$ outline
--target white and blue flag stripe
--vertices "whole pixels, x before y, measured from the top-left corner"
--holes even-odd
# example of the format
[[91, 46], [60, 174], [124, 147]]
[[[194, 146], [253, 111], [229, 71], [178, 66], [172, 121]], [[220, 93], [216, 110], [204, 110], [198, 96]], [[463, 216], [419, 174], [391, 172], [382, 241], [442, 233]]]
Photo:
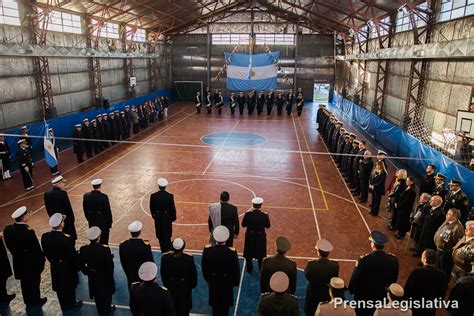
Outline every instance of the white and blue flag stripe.
[[45, 130], [44, 143], [44, 147], [45, 159], [48, 165], [52, 168], [56, 166], [57, 164], [57, 159], [54, 148], [55, 145], [52, 138], [49, 134], [49, 127], [47, 123], [45, 121]]
[[270, 53], [250, 55], [246, 54], [235, 54], [225, 53], [226, 60], [230, 59], [227, 65], [227, 88], [232, 91], [265, 90], [274, 90], [277, 86], [277, 79], [278, 69], [277, 65], [273, 63], [273, 60], [278, 60], [280, 51]]

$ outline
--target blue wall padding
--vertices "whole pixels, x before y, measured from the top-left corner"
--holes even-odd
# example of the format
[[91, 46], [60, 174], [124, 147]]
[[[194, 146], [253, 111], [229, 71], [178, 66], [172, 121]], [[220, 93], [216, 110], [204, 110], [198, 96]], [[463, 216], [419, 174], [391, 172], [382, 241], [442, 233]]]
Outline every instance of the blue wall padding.
[[[112, 104], [109, 109], [95, 109], [84, 112], [80, 112], [59, 116], [53, 119], [47, 120], [49, 127], [54, 129], [55, 137], [71, 137], [74, 129], [74, 125], [82, 123], [83, 119], [87, 118], [90, 120], [94, 119], [99, 114], [106, 113], [110, 113], [116, 110], [123, 111], [126, 105], [141, 105], [146, 101], [153, 100], [158, 96], [165, 96], [169, 98], [171, 104], [171, 89], [163, 89], [152, 93], [129, 99]], [[35, 160], [41, 159], [43, 150], [43, 138], [31, 138]], [[45, 132], [44, 122], [36, 122], [38, 123], [28, 124], [29, 135], [40, 136], [44, 136]], [[12, 137], [6, 136], [5, 139], [10, 148], [12, 162], [16, 162], [16, 154], [18, 137]], [[9, 134], [21, 134], [21, 126], [7, 131], [2, 131], [2, 133]], [[14, 164], [14, 169], [16, 169], [16, 164]]]
[[427, 164], [434, 164], [437, 168], [437, 172], [445, 174], [448, 178], [447, 183], [452, 179], [457, 179], [463, 182], [462, 189], [469, 197], [471, 207], [474, 202], [474, 172], [444, 155], [396, 126], [385, 121], [376, 115], [338, 95], [329, 106], [331, 111], [336, 111], [345, 116], [354, 125], [363, 130], [384, 146], [390, 156], [406, 157], [412, 159], [405, 159], [404, 162], [410, 168], [418, 173], [418, 176], [423, 177]]

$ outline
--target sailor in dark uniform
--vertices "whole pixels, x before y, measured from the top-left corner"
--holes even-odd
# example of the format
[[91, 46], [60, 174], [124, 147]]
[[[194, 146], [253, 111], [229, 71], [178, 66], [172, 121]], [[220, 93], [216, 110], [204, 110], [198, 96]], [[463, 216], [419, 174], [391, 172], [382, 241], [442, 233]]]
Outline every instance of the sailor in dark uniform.
[[159, 178], [157, 182], [159, 189], [159, 191], [152, 194], [150, 198], [150, 212], [155, 222], [155, 231], [157, 239], [159, 240], [161, 252], [165, 253], [171, 250], [172, 224], [176, 219], [176, 209], [173, 195], [165, 190], [168, 183], [167, 179], [163, 178]]
[[255, 108], [256, 99], [255, 92], [256, 91], [250, 91], [248, 94], [247, 100], [248, 114], [248, 115], [252, 115]]
[[[391, 284], [397, 282], [399, 271], [399, 265], [397, 257], [384, 251], [383, 249], [388, 240], [387, 236], [378, 231], [372, 231], [370, 236], [372, 252], [360, 257], [356, 267], [353, 271], [349, 285], [350, 292], [354, 294], [354, 299], [360, 301], [366, 301], [370, 300], [374, 301], [381, 300], [386, 296], [386, 288]], [[373, 315], [374, 308], [361, 309], [356, 310], [357, 315]]]
[[304, 99], [302, 93], [298, 93], [296, 100], [296, 107], [298, 116], [301, 116], [304, 105]]
[[230, 98], [230, 105], [231, 115], [234, 115], [235, 114], [236, 102], [236, 98], [234, 93], [232, 91]]
[[262, 112], [264, 107], [265, 101], [265, 94], [264, 96], [263, 91], [260, 91], [257, 100], [257, 107], [256, 105], [257, 111], [257, 115], [260, 115]]
[[185, 244], [184, 240], [180, 238], [176, 238], [172, 244], [173, 250], [163, 255], [161, 259], [161, 264], [160, 268], [161, 276], [164, 286], [168, 288], [170, 292], [176, 312], [176, 316], [187, 316], [192, 308], [192, 289], [197, 286], [197, 272], [193, 256], [184, 253]]
[[75, 218], [74, 214], [68, 195], [67, 191], [64, 190], [66, 181], [62, 176], [58, 176], [51, 181], [53, 188], [49, 190], [44, 193], [44, 201], [45, 207], [49, 217], [56, 213], [60, 213], [66, 216], [64, 223], [64, 233], [70, 235], [73, 240], [77, 239], [76, 229], [74, 224], [75, 222]]
[[287, 116], [290, 116], [291, 114], [294, 101], [294, 96], [292, 91], [290, 88], [289, 92], [286, 97], [287, 101], [286, 112], [287, 110]]
[[269, 285], [272, 292], [263, 293], [258, 304], [257, 311], [257, 316], [299, 316], [298, 303], [298, 298], [292, 294], [288, 294], [288, 289], [290, 281], [288, 276], [282, 271], [277, 271], [270, 277]]
[[431, 195], [436, 195], [440, 196], [443, 200], [444, 201], [448, 192], [448, 191], [445, 186], [445, 182], [447, 177], [443, 174], [439, 173], [437, 173], [434, 178], [435, 180], [435, 186]]
[[27, 148], [27, 144], [24, 139], [18, 141], [19, 146], [20, 146], [16, 153], [19, 165], [20, 172], [22, 176], [23, 184], [26, 191], [31, 191], [34, 187], [32, 178], [33, 174], [33, 163], [31, 159], [31, 156]]
[[[122, 121], [120, 116], [120, 112], [117, 110], [115, 110], [114, 113], [115, 134], [115, 139], [119, 141], [124, 139], [124, 130], [122, 125]], [[146, 129], [148, 126], [148, 112], [147, 114], [146, 109], [144, 106], [144, 124]]]
[[[109, 113], [108, 124], [109, 122], [110, 132], [110, 141], [111, 139], [110, 145], [112, 146], [116, 144], [117, 144], [114, 140], [118, 139], [117, 138], [117, 134], [120, 132], [118, 130], [117, 132], [115, 120], [114, 113]], [[141, 124], [143, 123], [141, 120]], [[141, 119], [142, 121], [142, 118]]]
[[[125, 112], [121, 110], [120, 114], [119, 118], [120, 118], [122, 134], [122, 139], [127, 139], [129, 136], [129, 131], [127, 123], [127, 120], [125, 116]], [[152, 112], [150, 112], [150, 116], [149, 119], [150, 123], [154, 123], [153, 118], [154, 118], [154, 114], [152, 106], [150, 101], [150, 106], [152, 110]]]
[[224, 100], [221, 92], [219, 92], [218, 95], [216, 105], [217, 111], [218, 109], [218, 114], [222, 114], [222, 110], [224, 106]]
[[460, 220], [462, 224], [466, 223], [469, 210], [469, 201], [467, 195], [461, 190], [461, 186], [462, 182], [459, 180], [452, 179], [449, 184], [450, 188], [450, 192], [446, 196], [444, 208], [446, 210], [453, 208], [460, 209], [461, 214]]
[[212, 96], [210, 91], [209, 91], [206, 97], [206, 104], [207, 112], [209, 115], [212, 111]]
[[197, 92], [196, 94], [195, 101], [195, 105], [197, 113], [200, 113], [201, 112], [202, 104], [202, 98], [200, 92]]
[[315, 247], [319, 254], [320, 258], [315, 260], [308, 261], [305, 271], [305, 276], [308, 281], [308, 285], [305, 300], [305, 311], [306, 315], [314, 315], [320, 302], [328, 301], [330, 300], [329, 289], [328, 285], [333, 277], [338, 277], [339, 271], [339, 265], [337, 261], [333, 261], [328, 258], [329, 254], [333, 249], [333, 245], [328, 241], [324, 239], [319, 239]]
[[52, 229], [52, 231], [44, 233], [41, 238], [41, 243], [44, 253], [50, 264], [51, 271], [52, 289], [56, 292], [62, 311], [79, 307], [82, 305], [82, 301], [76, 301], [76, 295], [75, 290], [79, 282], [78, 273], [80, 269], [78, 254], [75, 248], [75, 243], [73, 238], [69, 235], [63, 232], [65, 215], [58, 213], [54, 213], [49, 220], [49, 225]]
[[240, 282], [240, 267], [236, 249], [225, 245], [229, 235], [228, 229], [224, 226], [217, 226], [213, 232], [213, 236], [217, 243], [216, 245], [207, 245], [203, 250], [201, 266], [204, 279], [208, 284], [209, 288], [209, 304], [212, 308], [213, 316], [227, 316], [230, 308], [234, 303], [233, 288], [238, 286]]
[[[105, 135], [104, 123], [102, 119], [102, 114], [98, 114], [96, 117], [97, 126], [97, 130], [98, 138], [101, 140], [107, 139], [105, 137]], [[101, 151], [105, 149], [104, 142], [102, 141], [98, 143]]]
[[102, 179], [94, 179], [91, 183], [93, 187], [93, 190], [84, 194], [83, 201], [83, 207], [84, 213], [90, 227], [98, 226], [101, 230], [100, 243], [101, 244], [107, 245], [109, 240], [109, 232], [113, 222], [109, 199], [107, 195], [101, 192], [100, 190], [102, 183]]
[[91, 136], [94, 154], [96, 155], [100, 153], [102, 150], [100, 139], [99, 128], [98, 128], [96, 119], [93, 119], [90, 126]]
[[128, 230], [131, 234], [131, 238], [120, 243], [119, 248], [119, 252], [120, 260], [123, 270], [127, 277], [127, 280], [129, 291], [133, 283], [140, 282], [138, 275], [138, 271], [141, 265], [145, 262], [153, 261], [153, 254], [149, 242], [140, 238], [140, 236], [143, 226], [142, 222], [138, 221], [134, 221], [128, 226]]
[[240, 92], [238, 97], [237, 98], [237, 102], [239, 109], [239, 114], [243, 116], [245, 103], [246, 102], [245, 98], [243, 94], [243, 92]]
[[242, 226], [247, 228], [245, 235], [244, 251], [243, 255], [246, 260], [247, 273], [252, 273], [253, 269], [253, 264], [252, 259], [254, 258], [258, 260], [259, 269], [261, 269], [262, 262], [266, 255], [266, 242], [267, 242], [265, 229], [270, 228], [270, 220], [268, 214], [260, 210], [263, 203], [263, 199], [259, 197], [256, 197], [252, 199], [253, 208], [245, 213], [242, 222]]
[[0, 235], [0, 304], [9, 303], [16, 297], [16, 293], [8, 294], [7, 289], [7, 281], [10, 276], [12, 276], [12, 272], [7, 252], [3, 240], [2, 235]]
[[92, 139], [92, 134], [89, 121], [87, 118], [83, 119], [83, 120], [81, 132], [82, 138], [86, 139], [84, 142], [85, 147], [86, 155], [89, 159], [93, 157], [93, 143], [88, 139]]
[[218, 89], [215, 89], [215, 91], [213, 95], [213, 102], [217, 107], [217, 104], [219, 100], [219, 93]]
[[114, 267], [113, 256], [110, 249], [107, 245], [103, 245], [99, 243], [101, 232], [100, 227], [94, 226], [87, 231], [87, 238], [90, 242], [90, 244], [82, 246], [79, 252], [80, 264], [80, 268], [84, 275], [88, 276], [89, 294], [90, 298], [95, 300], [96, 307], [99, 315], [107, 315], [115, 309], [115, 305], [111, 305], [112, 300], [112, 296], [115, 292]]
[[126, 130], [126, 134], [127, 138], [131, 136], [132, 121], [131, 114], [130, 106], [126, 105], [124, 109], [125, 122]]
[[26, 144], [27, 144], [27, 148], [31, 156], [32, 154], [32, 146], [31, 139], [28, 134], [28, 129], [26, 125], [22, 127], [21, 128], [21, 136], [19, 136], [19, 140], [25, 140]]
[[318, 130], [319, 132], [322, 124], [322, 120], [324, 115], [324, 111], [326, 106], [323, 104], [318, 104], [319, 107], [317, 112], [316, 121], [318, 124]]
[[286, 237], [280, 236], [276, 238], [276, 245], [277, 253], [270, 257], [265, 258], [262, 263], [260, 278], [260, 289], [261, 293], [271, 292], [270, 285], [270, 279], [275, 272], [279, 271], [283, 271], [288, 277], [290, 281], [289, 286], [286, 292], [290, 294], [295, 294], [296, 289], [297, 277], [297, 266], [295, 261], [288, 259], [285, 255], [291, 248], [291, 243]]
[[279, 93], [275, 102], [277, 107], [277, 115], [280, 116], [281, 116], [285, 101], [284, 97], [283, 99], [281, 92], [280, 95]]
[[83, 157], [85, 148], [84, 145], [84, 141], [81, 139], [83, 138], [82, 133], [82, 128], [81, 124], [76, 124], [73, 133], [72, 137], [73, 139], [73, 153], [75, 153], [77, 160], [78, 164], [84, 162]]
[[274, 103], [274, 96], [273, 91], [269, 91], [266, 97], [266, 103], [267, 111], [267, 115], [271, 115], [272, 110]]
[[10, 149], [8, 144], [4, 139], [3, 135], [1, 133], [0, 136], [0, 169], [2, 174], [1, 175], [4, 181], [12, 178], [10, 174]]
[[108, 117], [106, 113], [104, 113], [101, 115], [102, 119], [103, 133], [103, 137], [104, 141], [102, 143], [104, 148], [108, 148], [109, 146], [109, 141], [111, 138], [111, 130], [110, 125], [108, 119]]
[[29, 307], [38, 305], [43, 306], [47, 301], [47, 297], [41, 298], [40, 293], [41, 274], [44, 270], [45, 258], [37, 238], [34, 230], [27, 225], [27, 208], [23, 205], [12, 214], [15, 223], [5, 227], [4, 232], [4, 238], [6, 246], [12, 255], [13, 267], [15, 279], [20, 280], [21, 289], [24, 303]]
[[174, 316], [176, 315], [171, 296], [167, 289], [158, 285], [156, 281], [156, 277], [158, 269], [154, 262], [145, 262], [140, 267], [138, 272], [140, 279], [144, 282], [133, 284], [130, 293], [130, 310], [133, 316], [139, 316], [158, 315], [163, 316]]

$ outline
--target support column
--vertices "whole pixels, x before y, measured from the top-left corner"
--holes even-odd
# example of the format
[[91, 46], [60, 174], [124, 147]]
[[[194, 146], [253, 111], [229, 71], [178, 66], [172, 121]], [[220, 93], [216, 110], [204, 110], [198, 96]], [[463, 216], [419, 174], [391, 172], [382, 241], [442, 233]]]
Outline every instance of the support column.
[[299, 37], [299, 24], [296, 25], [295, 41], [296, 45], [295, 44], [294, 63], [294, 67], [293, 86], [293, 93], [296, 94], [297, 92], [297, 79], [298, 61], [298, 57]]
[[[130, 78], [134, 76], [133, 67], [133, 63], [131, 58], [124, 58], [123, 61], [124, 78], [123, 83], [125, 88], [127, 92], [127, 98], [133, 98], [135, 95], [135, 88], [130, 86]], [[134, 50], [134, 44], [133, 40], [136, 32], [136, 28], [132, 29], [127, 34], [126, 26], [122, 24], [120, 26], [120, 36], [122, 47], [122, 51], [129, 53]], [[130, 37], [130, 40], [127, 40], [127, 37]]]
[[[211, 89], [211, 85], [210, 87], [211, 81], [211, 60], [210, 62], [211, 54], [211, 46], [212, 40], [210, 32], [209, 23], [206, 27], [207, 33], [207, 52], [206, 50], [207, 56], [206, 55], [207, 61], [207, 86], [210, 90]], [[205, 96], [203, 93], [203, 99]], [[202, 92], [205, 93], [204, 91]]]
[[[358, 85], [356, 89], [356, 95], [360, 96], [360, 101], [357, 103], [362, 107], [364, 103], [365, 88], [365, 84], [367, 69], [367, 60], [358, 60]], [[359, 48], [359, 53], [365, 53], [368, 51], [369, 33], [369, 29], [367, 26], [365, 30], [361, 30], [356, 33], [355, 37], [357, 41]], [[353, 101], [357, 101], [355, 97]]]
[[91, 98], [93, 103], [102, 102], [103, 98], [103, 90], [101, 78], [100, 58], [93, 57], [95, 53], [99, 48], [99, 42], [100, 34], [104, 23], [103, 21], [99, 21], [93, 25], [91, 18], [87, 17], [86, 22], [87, 20], [86, 43], [87, 47], [89, 50], [92, 57], [88, 58], [88, 68], [90, 87], [91, 94]]
[[[158, 86], [158, 81], [157, 83], [158, 78], [157, 67], [157, 58], [151, 58], [148, 60], [149, 80], [149, 88], [150, 92], [153, 92], [157, 90]], [[147, 47], [148, 53], [152, 54], [156, 53], [156, 48], [158, 40], [159, 34], [155, 32], [153, 32], [146, 35], [149, 40], [147, 43]]]

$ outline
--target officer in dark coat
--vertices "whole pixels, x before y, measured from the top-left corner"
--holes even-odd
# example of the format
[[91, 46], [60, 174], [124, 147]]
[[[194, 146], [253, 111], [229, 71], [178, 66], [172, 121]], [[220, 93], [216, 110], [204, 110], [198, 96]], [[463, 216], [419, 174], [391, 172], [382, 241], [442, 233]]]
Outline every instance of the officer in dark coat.
[[[233, 115], [235, 114], [235, 110], [237, 103], [236, 98], [234, 93], [232, 92], [229, 99], [229, 104], [231, 112], [231, 115]], [[198, 112], [199, 114], [199, 109]]]
[[420, 185], [420, 195], [423, 193], [427, 193], [431, 195], [436, 185], [435, 180], [435, 178], [436, 166], [431, 164], [426, 167], [426, 175]]
[[239, 114], [242, 115], [243, 115], [244, 111], [245, 101], [246, 103], [245, 96], [244, 97], [243, 92], [240, 92], [238, 97], [237, 98], [237, 102], [239, 109]]
[[131, 113], [130, 108], [127, 104], [124, 109], [124, 113], [126, 128], [126, 132], [127, 138], [130, 137], [130, 132], [132, 125]]
[[359, 165], [359, 177], [360, 185], [359, 183], [360, 191], [360, 196], [359, 200], [362, 204], [363, 203], [367, 202], [368, 197], [369, 183], [370, 177], [374, 166], [373, 161], [371, 157], [371, 152], [367, 150], [367, 151], [364, 152], [364, 157], [361, 161]]
[[256, 105], [257, 111], [257, 115], [260, 115], [262, 112], [264, 107], [265, 101], [265, 94], [264, 96], [263, 91], [260, 91], [257, 100], [257, 107]]
[[205, 101], [207, 112], [209, 115], [212, 111], [212, 107], [213, 99], [210, 91], [208, 91], [206, 98], [206, 103]]
[[141, 265], [145, 262], [154, 261], [151, 247], [148, 241], [143, 240], [140, 236], [143, 225], [141, 221], [134, 221], [128, 226], [128, 230], [131, 234], [132, 238], [124, 241], [119, 245], [119, 252], [120, 260], [123, 270], [127, 277], [128, 286], [130, 290], [132, 284], [136, 282], [140, 282], [138, 271]]
[[0, 133], [0, 169], [2, 173], [1, 175], [4, 181], [12, 178], [10, 174], [10, 155], [11, 155], [8, 143], [4, 140], [3, 136]]
[[[98, 114], [96, 117], [97, 129], [98, 137], [101, 141], [105, 139], [105, 134], [104, 125], [101, 114]], [[99, 143], [101, 150], [105, 150], [104, 141], [100, 142]]]
[[261, 269], [262, 262], [266, 255], [266, 228], [270, 228], [270, 222], [268, 214], [260, 210], [263, 203], [263, 199], [259, 197], [252, 198], [253, 209], [245, 213], [242, 222], [242, 226], [247, 228], [245, 235], [244, 251], [243, 255], [246, 260], [247, 272], [252, 274], [253, 268], [252, 258], [254, 258], [258, 260], [259, 269]]
[[255, 91], [250, 91], [248, 94], [247, 101], [248, 111], [248, 115], [252, 115], [255, 108], [256, 100], [256, 98]]
[[452, 179], [449, 184], [450, 188], [450, 192], [446, 196], [444, 208], [447, 210], [454, 208], [459, 209], [461, 213], [461, 217], [460, 219], [461, 223], [466, 224], [469, 208], [469, 201], [467, 196], [461, 189], [461, 181], [459, 180]]
[[201, 263], [203, 276], [209, 287], [209, 304], [212, 308], [214, 316], [227, 316], [230, 307], [234, 305], [233, 296], [233, 288], [238, 286], [240, 281], [240, 266], [236, 249], [225, 245], [225, 243], [229, 236], [229, 230], [224, 226], [217, 226], [213, 232], [213, 236], [217, 243], [215, 246], [209, 245], [204, 248]]
[[119, 130], [117, 130], [116, 121], [114, 113], [109, 113], [109, 118], [108, 120], [110, 128], [110, 139], [113, 141], [109, 144], [113, 145], [118, 144], [113, 140], [115, 140], [120, 136], [116, 136], [119, 135]]
[[79, 262], [79, 258], [75, 246], [74, 239], [69, 235], [63, 232], [65, 214], [55, 213], [49, 218], [49, 225], [53, 230], [43, 234], [41, 238], [41, 244], [45, 255], [50, 263], [52, 284], [52, 289], [56, 292], [62, 310], [66, 310], [76, 308], [82, 305], [81, 301], [77, 302], [75, 290], [79, 282], [78, 273], [80, 269]]
[[304, 98], [302, 94], [303, 93], [298, 93], [296, 100], [296, 107], [298, 116], [301, 116], [304, 105]]
[[99, 154], [102, 150], [102, 146], [100, 141], [100, 133], [99, 129], [97, 125], [97, 121], [98, 120], [94, 119], [91, 121], [90, 130], [91, 130], [92, 142], [94, 153], [95, 155]]
[[306, 315], [315, 315], [316, 310], [320, 302], [328, 301], [330, 300], [329, 289], [328, 285], [333, 277], [338, 277], [339, 271], [339, 262], [328, 259], [329, 254], [333, 249], [333, 245], [328, 241], [324, 239], [320, 239], [317, 243], [316, 248], [319, 254], [320, 258], [315, 260], [308, 261], [305, 271], [305, 276], [308, 281], [308, 285], [305, 300], [305, 311]]
[[100, 315], [106, 315], [115, 309], [115, 305], [111, 305], [112, 300], [112, 296], [115, 292], [114, 267], [113, 256], [110, 249], [107, 245], [103, 245], [99, 243], [101, 232], [100, 227], [94, 226], [87, 231], [87, 238], [91, 244], [82, 246], [79, 252], [80, 268], [84, 275], [87, 275], [88, 279], [89, 291], [90, 298], [95, 300], [97, 310]]
[[199, 91], [198, 93], [197, 91], [195, 99], [195, 105], [197, 113], [200, 113], [201, 112], [202, 104], [202, 98]]
[[[124, 133], [120, 114], [121, 113], [117, 110], [114, 111], [114, 116], [115, 134], [115, 140], [119, 140], [117, 141], [124, 139]], [[149, 116], [145, 115], [145, 106], [144, 108], [144, 116], [146, 116], [146, 119], [144, 118], [145, 125], [147, 128], [148, 124], [148, 120], [147, 122], [148, 117]]]
[[445, 214], [442, 205], [443, 202], [440, 196], [434, 195], [430, 201], [431, 208], [425, 217], [417, 245], [416, 243], [415, 251], [413, 256], [420, 256], [423, 251], [428, 248], [435, 250], [436, 246], [434, 242], [434, 235], [445, 219]]
[[111, 138], [111, 128], [108, 119], [108, 115], [105, 113], [104, 113], [100, 116], [102, 116], [102, 123], [104, 134], [104, 138], [103, 146], [104, 148], [108, 148], [110, 145], [109, 146], [109, 141]]
[[170, 294], [166, 288], [159, 286], [156, 282], [156, 277], [158, 268], [154, 262], [144, 262], [139, 269], [139, 277], [144, 282], [133, 284], [130, 293], [130, 310], [133, 316], [153, 316], [157, 315], [164, 316], [175, 316], [176, 314]]
[[25, 140], [18, 140], [19, 147], [16, 154], [18, 159], [19, 167], [22, 177], [24, 187], [26, 191], [31, 191], [34, 187], [32, 178], [33, 172], [33, 166], [31, 157], [30, 153], [27, 148], [27, 144]]
[[41, 298], [40, 293], [41, 274], [44, 269], [45, 259], [34, 230], [29, 227], [26, 222], [27, 218], [27, 208], [23, 206], [15, 211], [12, 216], [16, 223], [4, 227], [4, 237], [5, 243], [12, 256], [14, 274], [16, 279], [20, 281], [24, 303], [28, 306], [43, 305], [47, 302], [47, 298]]
[[272, 110], [274, 103], [274, 96], [273, 91], [269, 91], [266, 97], [266, 103], [267, 111], [267, 115], [271, 115]]
[[16, 294], [8, 294], [6, 287], [6, 284], [9, 277], [12, 276], [12, 272], [10, 264], [4, 243], [2, 238], [0, 235], [0, 303], [8, 303], [13, 300], [16, 296]]
[[69, 199], [68, 194], [64, 189], [66, 180], [62, 176], [58, 176], [51, 181], [53, 188], [48, 191], [44, 192], [44, 201], [45, 207], [49, 217], [50, 217], [55, 213], [60, 213], [66, 216], [64, 223], [64, 227], [63, 232], [71, 236], [75, 241], [77, 238], [76, 230], [74, 225], [75, 221], [75, 218], [73, 210]]
[[101, 229], [100, 244], [108, 245], [109, 237], [109, 232], [113, 222], [111, 209], [109, 201], [108, 196], [100, 191], [102, 183], [102, 179], [94, 179], [91, 183], [93, 187], [93, 190], [84, 194], [83, 201], [83, 206], [84, 212], [90, 228], [96, 226]]
[[448, 193], [448, 191], [445, 186], [445, 182], [447, 177], [443, 174], [439, 173], [438, 172], [434, 178], [435, 180], [435, 186], [432, 193], [429, 194], [435, 196], [436, 195], [440, 196], [443, 200], [444, 201], [446, 196]]
[[93, 138], [91, 129], [89, 121], [86, 117], [84, 120], [83, 118], [82, 128], [81, 130], [82, 138], [86, 139], [84, 142], [85, 147], [86, 155], [89, 159], [93, 157], [93, 148], [94, 144], [89, 140]]
[[269, 285], [272, 292], [264, 293], [261, 296], [257, 309], [257, 316], [299, 316], [298, 305], [298, 299], [296, 296], [287, 293], [290, 281], [288, 276], [283, 271], [276, 271], [271, 277], [269, 281]]
[[292, 115], [291, 114], [294, 101], [294, 96], [292, 90], [289, 90], [289, 92], [286, 97], [287, 103], [286, 107], [287, 115], [288, 116]]
[[291, 248], [291, 244], [287, 238], [282, 236], [278, 236], [276, 240], [276, 245], [277, 253], [273, 256], [265, 258], [262, 263], [260, 278], [260, 287], [261, 293], [271, 292], [270, 284], [270, 280], [273, 274], [278, 271], [282, 271], [288, 276], [289, 280], [289, 286], [286, 292], [290, 294], [295, 294], [296, 289], [297, 277], [297, 266], [295, 261], [288, 259], [285, 255]]
[[277, 113], [279, 116], [283, 113], [282, 112], [284, 106], [285, 100], [282, 96], [282, 94], [278, 94], [277, 98], [275, 102], [277, 107]]
[[[391, 284], [397, 282], [399, 271], [399, 266], [398, 259], [394, 255], [387, 253], [383, 250], [384, 246], [388, 241], [388, 237], [378, 231], [372, 231], [370, 239], [371, 243], [372, 252], [360, 257], [357, 266], [353, 271], [349, 285], [350, 292], [354, 294], [354, 299], [365, 301], [370, 300], [374, 301], [379, 300], [383, 300], [386, 295], [386, 288]], [[357, 315], [372, 315], [375, 309], [356, 309]]]
[[84, 162], [84, 158], [83, 157], [85, 149], [82, 132], [82, 128], [81, 124], [76, 124], [72, 135], [73, 141], [73, 153], [75, 153], [78, 164]]
[[187, 316], [192, 308], [192, 289], [197, 286], [197, 272], [193, 256], [184, 253], [185, 244], [184, 240], [180, 238], [176, 238], [172, 244], [173, 250], [163, 255], [161, 259], [161, 266], [160, 268], [161, 276], [164, 286], [167, 287], [170, 292], [174, 305], [176, 311], [176, 315], [181, 316]]
[[176, 219], [176, 209], [173, 195], [165, 190], [168, 183], [167, 179], [163, 178], [159, 178], [157, 182], [158, 183], [159, 191], [152, 194], [150, 198], [150, 212], [155, 222], [155, 230], [156, 236], [159, 241], [162, 253], [165, 253], [171, 250], [172, 224]]

